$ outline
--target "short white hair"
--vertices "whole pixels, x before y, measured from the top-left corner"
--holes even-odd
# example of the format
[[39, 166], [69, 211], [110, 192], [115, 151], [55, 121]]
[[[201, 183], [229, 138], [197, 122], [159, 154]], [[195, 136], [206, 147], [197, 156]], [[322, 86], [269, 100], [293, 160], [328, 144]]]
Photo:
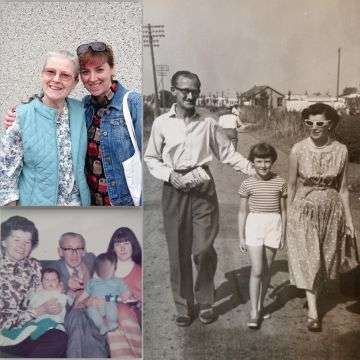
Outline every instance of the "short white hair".
[[73, 64], [74, 70], [75, 79], [77, 79], [79, 75], [80, 71], [80, 68], [78, 58], [72, 53], [68, 51], [64, 50], [60, 50], [58, 51], [51, 51], [46, 54], [44, 63], [43, 68], [44, 69], [47, 63], [50, 58], [64, 58], [68, 60]]
[[84, 237], [80, 234], [72, 232], [68, 232], [61, 235], [59, 240], [58, 243], [59, 247], [62, 248], [64, 243], [65, 239], [70, 238], [76, 238], [80, 240], [82, 244], [83, 248], [84, 246], [85, 248], [86, 244]]

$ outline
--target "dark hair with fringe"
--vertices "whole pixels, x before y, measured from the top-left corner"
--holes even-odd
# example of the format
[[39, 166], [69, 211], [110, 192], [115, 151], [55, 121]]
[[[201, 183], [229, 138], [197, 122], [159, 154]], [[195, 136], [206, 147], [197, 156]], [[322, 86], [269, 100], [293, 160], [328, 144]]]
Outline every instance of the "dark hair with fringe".
[[274, 147], [268, 143], [262, 142], [263, 143], [258, 143], [252, 146], [249, 153], [248, 160], [252, 162], [254, 162], [255, 157], [256, 158], [271, 158], [272, 162], [274, 163], [277, 159], [277, 153]]
[[124, 242], [130, 242], [130, 243], [132, 247], [132, 259], [136, 264], [141, 265], [142, 263], [142, 252], [141, 247], [134, 233], [130, 228], [126, 227], [119, 227], [113, 234], [110, 240], [108, 247], [108, 252], [114, 252], [114, 247], [115, 243]]

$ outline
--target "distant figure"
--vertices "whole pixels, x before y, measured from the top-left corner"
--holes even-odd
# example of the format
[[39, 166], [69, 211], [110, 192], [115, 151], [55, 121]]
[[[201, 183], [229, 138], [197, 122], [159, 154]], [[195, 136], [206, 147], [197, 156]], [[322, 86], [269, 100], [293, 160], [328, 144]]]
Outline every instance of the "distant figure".
[[238, 137], [238, 133], [237, 129], [242, 126], [242, 124], [239, 117], [240, 113], [240, 111], [238, 105], [234, 106], [229, 108], [228, 109], [227, 113], [224, 114], [219, 117], [219, 126], [222, 127], [225, 133], [226, 134], [233, 144], [235, 148], [235, 150], [237, 149]]

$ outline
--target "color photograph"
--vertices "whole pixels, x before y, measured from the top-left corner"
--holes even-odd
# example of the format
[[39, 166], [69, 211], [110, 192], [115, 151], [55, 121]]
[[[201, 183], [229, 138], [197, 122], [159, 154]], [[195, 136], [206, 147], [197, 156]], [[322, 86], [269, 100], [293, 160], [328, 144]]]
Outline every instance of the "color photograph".
[[0, 299], [0, 357], [41, 358], [116, 358], [120, 359], [141, 358], [142, 354], [142, 248], [143, 241], [142, 222], [142, 209], [115, 209], [108, 211], [101, 209], [47, 209], [1, 208]]
[[141, 160], [142, 144], [142, 45], [141, 40], [142, 18], [142, 3], [137, 1], [75, 2], [36, 2], [1, 2], [0, 6], [3, 34], [1, 67], [7, 70], [1, 72], [0, 79], [3, 85], [0, 91], [1, 104], [0, 108], [1, 122], [7, 129], [2, 132], [0, 148], [0, 206], [140, 206], [142, 202], [142, 164]]

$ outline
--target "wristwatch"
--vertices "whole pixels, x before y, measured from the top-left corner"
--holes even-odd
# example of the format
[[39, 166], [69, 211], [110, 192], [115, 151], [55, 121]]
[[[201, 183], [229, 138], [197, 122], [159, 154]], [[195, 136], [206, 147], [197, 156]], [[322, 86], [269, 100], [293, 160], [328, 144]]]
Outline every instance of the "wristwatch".
[[118, 297], [118, 295], [114, 295], [108, 294], [110, 295], [105, 295], [105, 298], [106, 302], [115, 302], [116, 304]]

